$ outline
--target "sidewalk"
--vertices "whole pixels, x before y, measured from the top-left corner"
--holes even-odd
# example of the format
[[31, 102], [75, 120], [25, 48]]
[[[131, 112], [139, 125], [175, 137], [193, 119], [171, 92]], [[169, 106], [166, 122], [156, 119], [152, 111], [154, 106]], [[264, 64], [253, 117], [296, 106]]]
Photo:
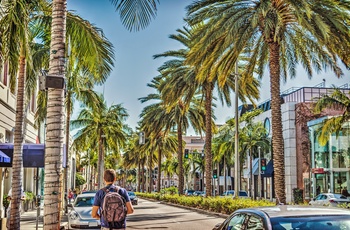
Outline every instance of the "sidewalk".
[[[37, 224], [37, 210], [33, 210], [29, 211], [26, 212], [21, 215], [21, 229], [26, 230], [30, 230], [43, 229], [43, 209], [40, 210], [40, 215], [38, 219], [38, 228], [36, 228]], [[68, 221], [67, 216], [68, 215], [64, 214], [61, 219], [61, 229], [66, 229], [68, 225]]]

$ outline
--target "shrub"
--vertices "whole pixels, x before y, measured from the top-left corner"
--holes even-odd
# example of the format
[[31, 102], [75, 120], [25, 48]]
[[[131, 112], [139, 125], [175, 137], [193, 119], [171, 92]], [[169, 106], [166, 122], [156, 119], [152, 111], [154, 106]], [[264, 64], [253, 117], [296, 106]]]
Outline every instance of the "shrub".
[[34, 197], [34, 193], [30, 191], [25, 191], [25, 201], [28, 202], [33, 201], [35, 196]]
[[78, 173], [77, 172], [75, 180], [76, 182], [76, 186], [78, 187], [85, 184], [86, 182], [85, 178], [81, 175]]
[[299, 204], [303, 203], [303, 190], [298, 188], [294, 188], [293, 191], [293, 196], [294, 202], [295, 204]]
[[276, 204], [267, 200], [261, 200], [239, 199], [212, 197], [188, 196], [181, 196], [177, 194], [173, 195], [167, 194], [162, 195], [158, 193], [137, 193], [137, 195], [144, 198], [148, 198], [162, 201], [174, 204], [182, 205], [183, 206], [195, 208], [226, 214], [230, 214], [238, 209], [243, 208], [263, 206], [273, 206]]

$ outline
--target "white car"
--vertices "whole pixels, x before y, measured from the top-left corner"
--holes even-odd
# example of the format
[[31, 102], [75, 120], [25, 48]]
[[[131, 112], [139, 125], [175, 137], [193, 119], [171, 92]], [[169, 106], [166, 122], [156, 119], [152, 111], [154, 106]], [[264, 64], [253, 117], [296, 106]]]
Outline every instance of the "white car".
[[71, 208], [71, 209], [68, 216], [69, 229], [99, 229], [101, 228], [100, 221], [91, 217], [92, 207], [94, 202], [95, 192], [91, 193], [85, 193], [78, 195], [74, 201], [74, 203], [67, 206]]
[[350, 200], [346, 197], [340, 194], [330, 193], [322, 193], [318, 195], [309, 202], [309, 205], [328, 206], [337, 206], [340, 204], [346, 204], [350, 203]]
[[[224, 191], [224, 193], [219, 197], [234, 197], [235, 193], [235, 191], [233, 190], [226, 190], [228, 191]], [[240, 193], [239, 194], [238, 197], [241, 198], [249, 198], [248, 193], [246, 191], [242, 190], [238, 192]]]

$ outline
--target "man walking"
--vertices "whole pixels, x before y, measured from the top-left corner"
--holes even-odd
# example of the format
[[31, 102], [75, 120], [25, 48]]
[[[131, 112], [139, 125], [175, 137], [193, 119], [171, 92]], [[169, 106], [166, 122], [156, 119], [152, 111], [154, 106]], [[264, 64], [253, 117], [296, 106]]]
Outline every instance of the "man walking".
[[117, 192], [125, 202], [126, 210], [126, 214], [133, 214], [134, 210], [127, 192], [124, 188], [114, 186], [116, 179], [116, 174], [115, 170], [111, 169], [107, 169], [104, 173], [104, 179], [106, 186], [105, 188], [101, 189], [96, 193], [93, 206], [91, 215], [93, 218], [100, 219], [101, 223], [101, 230], [126, 229], [126, 218], [122, 218], [121, 222], [107, 222], [108, 217], [105, 215], [103, 215], [104, 211], [102, 209], [107, 205], [104, 201], [106, 194], [112, 192]]

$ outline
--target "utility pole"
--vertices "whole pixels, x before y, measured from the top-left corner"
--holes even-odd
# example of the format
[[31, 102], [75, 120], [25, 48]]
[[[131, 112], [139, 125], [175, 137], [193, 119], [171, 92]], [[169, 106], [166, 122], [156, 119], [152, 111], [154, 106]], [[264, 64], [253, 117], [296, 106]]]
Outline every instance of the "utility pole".
[[239, 122], [238, 103], [239, 88], [238, 85], [238, 60], [236, 60], [235, 67], [235, 165], [234, 170], [235, 168], [234, 187], [235, 192], [233, 196], [238, 197], [239, 192], [240, 188], [239, 172], [239, 143], [238, 136], [239, 132], [238, 130]]

